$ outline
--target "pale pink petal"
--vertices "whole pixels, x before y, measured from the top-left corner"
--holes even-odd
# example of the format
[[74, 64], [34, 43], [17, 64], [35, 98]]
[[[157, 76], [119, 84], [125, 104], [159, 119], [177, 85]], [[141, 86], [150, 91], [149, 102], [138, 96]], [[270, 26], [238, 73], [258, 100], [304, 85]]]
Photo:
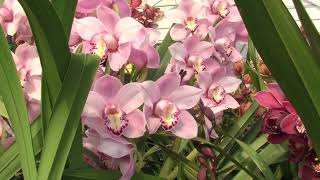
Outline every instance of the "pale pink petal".
[[243, 58], [241, 54], [236, 48], [232, 47], [232, 52], [229, 58], [228, 57], [229, 61], [233, 62], [237, 62], [242, 60]]
[[155, 82], [151, 81], [146, 81], [142, 83], [142, 87], [144, 91], [145, 95], [145, 104], [149, 106], [153, 106], [153, 104], [160, 100], [160, 90], [158, 86]]
[[207, 71], [202, 71], [204, 72], [200, 72], [198, 78], [198, 84], [201, 89], [206, 90], [211, 86], [213, 82], [212, 83], [212, 78], [210, 73]]
[[257, 93], [256, 93], [255, 97], [254, 95], [256, 102], [257, 100], [257, 103], [266, 108], [271, 108], [269, 109], [276, 108], [281, 108], [283, 107], [282, 104], [280, 104], [278, 100], [269, 92], [265, 91], [261, 91]]
[[186, 139], [191, 139], [196, 137], [198, 133], [198, 127], [196, 122], [192, 115], [188, 112], [183, 110], [184, 111], [180, 111], [180, 113], [178, 117], [178, 123], [171, 131], [173, 134], [179, 137]]
[[210, 108], [214, 114], [219, 113], [225, 110], [230, 109], [235, 109], [239, 107], [239, 103], [231, 96], [230, 95], [226, 95], [224, 100], [219, 104], [215, 106]]
[[41, 76], [42, 74], [42, 69], [39, 57], [36, 58], [31, 61], [29, 61], [26, 65], [28, 66], [25, 68], [29, 69], [29, 76]]
[[168, 97], [172, 92], [178, 88], [180, 84], [181, 78], [178, 73], [174, 72], [166, 74], [165, 75], [159, 78], [156, 82], [160, 90], [161, 96], [162, 97]]
[[187, 17], [184, 12], [178, 9], [173, 9], [171, 10], [170, 10], [166, 12], [165, 13], [166, 18], [173, 23], [182, 24], [184, 23], [185, 19], [187, 19]]
[[81, 37], [83, 39], [89, 41], [94, 37], [92, 36], [99, 34], [103, 32], [107, 29], [102, 22], [98, 19], [94, 17], [84, 17], [86, 18], [79, 19], [75, 19], [75, 23], [76, 29], [78, 33]]
[[111, 9], [107, 7], [103, 6], [99, 6], [96, 11], [97, 13], [97, 17], [107, 28], [106, 30], [111, 33], [113, 33], [116, 26], [116, 25], [120, 19], [118, 15]]
[[126, 17], [130, 17], [131, 15], [131, 11], [129, 6], [128, 1], [124, 0], [109, 0], [114, 2], [113, 3], [112, 5], [114, 10], [118, 13], [121, 18]]
[[120, 20], [115, 27], [115, 31], [116, 35], [119, 39], [119, 43], [123, 43], [132, 41], [135, 39], [138, 32], [143, 26], [138, 22], [134, 19], [130, 17], [126, 17], [121, 19]]
[[198, 21], [198, 26], [197, 30], [195, 34], [197, 36], [201, 39], [205, 39], [208, 33], [208, 29], [210, 25], [209, 21], [206, 19], [202, 19]]
[[149, 68], [158, 68], [160, 65], [160, 57], [157, 50], [154, 47], [150, 46], [149, 46], [147, 50], [148, 61], [147, 66]]
[[191, 53], [194, 49], [195, 48], [197, 47], [200, 42], [200, 39], [198, 37], [194, 36], [191, 36], [187, 38], [183, 41], [183, 44], [185, 47], [187, 53], [190, 54], [191, 54]]
[[239, 88], [239, 86], [242, 82], [241, 80], [235, 77], [231, 76], [227, 76], [223, 78], [217, 83], [220, 85], [225, 89], [226, 93], [231, 93], [235, 91]]
[[87, 99], [82, 115], [84, 117], [91, 117], [102, 118], [103, 112], [106, 106], [106, 101], [105, 101], [103, 96], [94, 91], [90, 91], [90, 92]]
[[202, 41], [193, 49], [192, 54], [198, 55], [205, 59], [206, 59], [212, 56], [213, 49], [214, 47], [212, 43], [206, 41]]
[[129, 56], [130, 56], [131, 48], [130, 44], [125, 43], [120, 45], [117, 52], [109, 53], [108, 61], [109, 61], [110, 68], [115, 71], [119, 71], [123, 66], [123, 65], [127, 63]]
[[118, 93], [115, 98], [115, 100], [122, 110], [127, 114], [135, 110], [143, 104], [144, 100], [144, 92], [140, 83], [137, 83], [133, 82], [135, 83], [130, 83], [123, 86]]
[[31, 123], [40, 115], [41, 107], [40, 101], [39, 101], [31, 100], [33, 101], [29, 101], [27, 104], [28, 114], [30, 124]]
[[192, 86], [184, 85], [185, 86], [181, 86], [174, 91], [173, 92], [169, 97], [177, 106], [180, 109], [189, 109], [193, 107], [199, 102], [200, 98], [204, 91], [202, 89], [196, 88]]
[[32, 77], [28, 78], [25, 84], [24, 91], [28, 97], [29, 98], [39, 101], [41, 100], [41, 76], [30, 76]]
[[119, 167], [122, 174], [122, 177], [118, 180], [130, 180], [133, 175], [134, 175], [135, 171], [135, 161], [133, 157], [133, 156], [132, 152], [129, 156], [124, 157], [120, 159], [119, 160]]
[[176, 59], [177, 60], [184, 61], [185, 58], [187, 58], [188, 54], [187, 50], [184, 45], [185, 44], [179, 43], [181, 42], [177, 42], [173, 44], [168, 48], [172, 58]]
[[186, 13], [187, 16], [191, 16], [191, 14], [192, 8], [194, 4], [193, 5], [193, 0], [183, 0], [179, 3], [179, 7], [177, 8], [181, 9], [184, 13]]
[[137, 138], [143, 136], [146, 130], [146, 121], [143, 112], [140, 111], [140, 110], [136, 110], [132, 112], [128, 114], [127, 114], [126, 118], [128, 121], [128, 126], [124, 129], [123, 134], [125, 136], [129, 138]]
[[170, 34], [171, 38], [175, 41], [181, 41], [185, 39], [185, 38], [189, 36], [190, 33], [186, 30], [184, 25], [179, 24], [175, 24], [175, 26], [174, 24], [170, 30]]
[[84, 13], [89, 13], [95, 10], [100, 3], [101, 5], [102, 0], [78, 0], [77, 7], [77, 12]]
[[209, 107], [210, 108], [216, 105], [216, 104], [213, 100], [203, 96], [201, 98], [202, 102], [205, 107]]
[[105, 123], [103, 119], [99, 118], [83, 118], [82, 121], [83, 119], [83, 124], [84, 124], [90, 128], [98, 133], [99, 137], [102, 136], [100, 137], [106, 138], [110, 138], [111, 136], [109, 132], [107, 131], [109, 131], [106, 127], [104, 123]]
[[123, 144], [111, 139], [103, 139], [101, 138], [97, 146], [97, 150], [105, 154], [114, 158], [120, 158], [129, 155], [132, 151], [133, 150], [131, 145], [125, 144]]
[[161, 125], [161, 121], [160, 118], [159, 118], [155, 116], [151, 116], [147, 118], [146, 118], [148, 130], [149, 132], [149, 134], [153, 134], [157, 132], [157, 131]]
[[18, 61], [16, 62], [18, 66], [22, 66], [25, 65], [34, 59], [38, 57], [38, 55], [37, 50], [35, 46], [32, 46], [27, 43], [25, 43], [23, 44], [18, 46], [15, 51], [15, 55], [16, 55], [18, 59], [17, 59]]
[[131, 53], [129, 57], [129, 62], [134, 64], [136, 68], [140, 69], [144, 69], [142, 68], [146, 67], [148, 60], [147, 54], [143, 51], [138, 49], [132, 48], [131, 51]]
[[96, 80], [94, 84], [93, 91], [97, 92], [101, 96], [103, 97], [106, 102], [111, 101], [113, 101], [112, 100], [118, 92], [122, 86], [122, 85], [121, 81], [117, 78], [109, 75], [104, 75], [104, 76]]

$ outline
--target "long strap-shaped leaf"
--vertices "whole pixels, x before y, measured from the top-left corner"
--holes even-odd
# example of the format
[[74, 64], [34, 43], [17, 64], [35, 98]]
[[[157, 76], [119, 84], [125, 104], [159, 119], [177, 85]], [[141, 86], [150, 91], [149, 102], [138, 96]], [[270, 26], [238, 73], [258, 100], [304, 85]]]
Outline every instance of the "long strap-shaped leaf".
[[313, 23], [307, 12], [302, 3], [301, 0], [293, 0], [294, 5], [295, 7], [304, 31], [308, 40], [310, 45], [318, 59], [319, 61], [320, 57], [320, 35], [317, 29]]
[[23, 172], [25, 175], [25, 179], [32, 180], [36, 178], [37, 172], [32, 144], [32, 140], [26, 105], [20, 82], [14, 62], [6, 40], [3, 33], [2, 29], [0, 28], [0, 85], [1, 83], [0, 93], [2, 97], [7, 111], [10, 119], [13, 125], [13, 129], [15, 134], [18, 147], [21, 157], [21, 161]]
[[[4, 153], [4, 156], [1, 156], [1, 162], [5, 162], [5, 165], [1, 164], [0, 179], [9, 179], [15, 175], [20, 169], [21, 171], [21, 165], [20, 161], [21, 157], [18, 152], [17, 149], [17, 144], [15, 143], [9, 147]], [[41, 150], [42, 146], [42, 135], [40, 129], [41, 129], [41, 125], [40, 121], [35, 121], [32, 125], [31, 129], [32, 133], [34, 151], [35, 155], [39, 154]], [[6, 158], [2, 159], [4, 158], [2, 157], [8, 157]]]
[[54, 7], [62, 23], [65, 33], [66, 37], [69, 37], [75, 12], [77, 3], [77, 0], [52, 0], [53, 7]]
[[256, 0], [252, 1], [244, 0], [235, 0], [236, 3], [250, 35], [257, 49], [261, 55], [264, 61], [288, 97], [295, 107], [303, 121], [309, 135], [314, 143], [313, 145], [318, 154], [320, 154], [320, 144], [318, 142], [320, 138], [319, 128], [320, 130], [320, 93], [320, 67], [313, 55], [311, 50], [307, 42], [304, 38], [294, 20], [285, 6], [282, 1], [276, 0]]
[[40, 163], [38, 178], [39, 180], [48, 179], [60, 179], [64, 168], [68, 153], [70, 149], [80, 118], [82, 111], [99, 63], [99, 58], [91, 55], [74, 55], [71, 59], [71, 63], [68, 69], [65, 80], [63, 82], [61, 90], [54, 106], [50, 120], [50, 124], [47, 130]]

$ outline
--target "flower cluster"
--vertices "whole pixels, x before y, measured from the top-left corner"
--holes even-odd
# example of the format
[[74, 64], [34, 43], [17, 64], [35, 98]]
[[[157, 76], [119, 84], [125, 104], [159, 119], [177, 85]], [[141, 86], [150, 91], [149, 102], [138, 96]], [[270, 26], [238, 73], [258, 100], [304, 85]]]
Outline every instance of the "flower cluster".
[[312, 147], [311, 142], [307, 134], [304, 125], [296, 111], [277, 84], [272, 83], [268, 85], [267, 90], [256, 93], [255, 98], [258, 103], [263, 107], [268, 109], [268, 112], [264, 115], [262, 127], [261, 126], [262, 132], [268, 135], [268, 141], [273, 144], [279, 144], [285, 141], [288, 141], [289, 153], [289, 160], [295, 164], [301, 163], [302, 165], [299, 172], [301, 179], [318, 179], [320, 175], [320, 162]]
[[[164, 133], [187, 139], [197, 138], [200, 123], [205, 125], [205, 130], [212, 130], [215, 119], [222, 118], [225, 110], [238, 108], [239, 104], [233, 96], [242, 82], [234, 73], [233, 64], [243, 59], [240, 53], [235, 47], [236, 42], [246, 42], [247, 33], [233, 0], [208, 0], [202, 3], [195, 3], [191, 0], [182, 0], [178, 8], [165, 12], [165, 17], [171, 20], [174, 24], [170, 31], [171, 38], [175, 41], [168, 49], [171, 56], [170, 63], [161, 72], [159, 55], [156, 49], [160, 36], [160, 32], [156, 30], [156, 22], [164, 15], [159, 9], [147, 5], [140, 11], [136, 10], [141, 2], [135, 1], [129, 4], [124, 0], [79, 0], [77, 5], [76, 12], [69, 42], [70, 51], [94, 54], [100, 57], [101, 63], [82, 114], [82, 121], [85, 127], [84, 147], [100, 158], [98, 162], [93, 162], [90, 156], [84, 157], [89, 164], [95, 167], [119, 170], [123, 173], [122, 179], [129, 179], [135, 171], [135, 147], [132, 139], [141, 137], [147, 134]], [[0, 24], [4, 29], [11, 44], [15, 45], [13, 54], [27, 103], [30, 121], [36, 119], [40, 114], [41, 70], [40, 62], [27, 19], [21, 7], [16, 0], [6, 0], [0, 11]], [[162, 76], [154, 80], [147, 79], [147, 73], [150, 68], [155, 69], [159, 68]], [[211, 137], [217, 137], [215, 133], [210, 133]], [[204, 118], [197, 118], [200, 114]]]

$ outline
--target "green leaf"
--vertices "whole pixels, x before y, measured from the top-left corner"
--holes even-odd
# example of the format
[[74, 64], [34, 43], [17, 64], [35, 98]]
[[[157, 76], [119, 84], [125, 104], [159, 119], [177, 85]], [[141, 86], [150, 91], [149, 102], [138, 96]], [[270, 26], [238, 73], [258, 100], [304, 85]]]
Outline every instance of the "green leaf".
[[197, 138], [194, 139], [194, 141], [197, 141], [212, 148], [224, 156], [231, 161], [241, 169], [244, 171], [253, 178], [256, 179], [261, 179], [263, 178], [254, 174], [248, 169], [239, 162], [231, 155], [226, 151], [218, 146], [210, 142], [205, 139], [197, 137]]
[[320, 37], [319, 33], [317, 29], [313, 23], [307, 12], [302, 3], [301, 0], [292, 0], [296, 9], [298, 15], [302, 25], [307, 38], [310, 45], [313, 51], [319, 60], [320, 56]]
[[110, 171], [101, 170], [89, 168], [85, 168], [87, 169], [70, 170], [68, 169], [64, 170], [62, 179], [69, 180], [90, 180], [88, 179], [95, 180], [101, 180], [105, 179], [112, 180], [118, 180], [121, 176], [120, 172]]
[[199, 167], [193, 162], [187, 159], [182, 155], [177, 153], [170, 149], [165, 147], [165, 146], [160, 143], [159, 144], [156, 140], [154, 143], [158, 145], [162, 150], [163, 151], [172, 159], [176, 162], [180, 162], [180, 161], [182, 162], [193, 169], [193, 170], [197, 172], [199, 171]]
[[99, 64], [99, 59], [97, 56], [89, 55], [74, 55], [71, 59], [71, 63], [69, 67], [59, 95], [57, 99], [51, 114], [49, 127], [48, 127], [40, 162], [38, 179], [60, 179], [62, 175], [65, 164], [79, 123], [81, 114], [93, 81], [95, 76], [95, 73]]
[[[4, 179], [12, 177], [14, 172], [16, 172], [21, 169], [21, 165], [19, 156], [18, 146], [16, 142], [15, 142], [10, 146], [8, 147], [0, 157], [0, 179]], [[32, 124], [31, 127], [31, 131], [33, 142], [33, 144], [35, 155], [39, 153], [42, 147], [42, 143], [41, 138], [42, 134], [41, 133], [41, 122], [38, 117]], [[13, 167], [16, 169], [12, 169], [8, 167]], [[19, 166], [15, 165], [19, 163]], [[7, 175], [11, 174], [11, 176]]]
[[66, 37], [69, 37], [71, 31], [72, 23], [74, 18], [77, 2], [77, 0], [52, 0], [52, 3], [56, 11], [59, 16], [65, 31]]
[[148, 80], [155, 80], [162, 76], [165, 71], [166, 68], [170, 60], [171, 56], [169, 50], [168, 52], [168, 47], [174, 42], [171, 37], [169, 32], [168, 32], [165, 37], [158, 49], [158, 51], [160, 58], [160, 67], [156, 69], [150, 69], [148, 73]]
[[0, 100], [0, 116], [7, 118], [8, 118], [8, 114], [6, 110], [5, 106], [2, 100], [2, 97]]
[[[72, 170], [66, 169], [63, 174], [63, 178], [61, 179], [72, 180], [117, 180], [121, 177], [121, 173], [118, 171], [111, 171], [101, 170], [90, 168], [83, 168], [85, 169]], [[136, 173], [131, 179], [132, 180], [164, 180], [164, 179], [159, 177], [146, 174], [139, 172], [140, 173]]]
[[[254, 117], [255, 112], [258, 110], [259, 106], [256, 102], [254, 102], [247, 112], [239, 119], [235, 122], [233, 126], [228, 130], [228, 134], [233, 137], [237, 137], [241, 135], [247, 127], [252, 121]], [[232, 147], [235, 141], [230, 137], [225, 136], [219, 145], [218, 146], [223, 149], [228, 150]], [[221, 157], [221, 155], [219, 155], [218, 158], [219, 160]]]
[[[320, 98], [319, 94], [320, 86], [320, 65], [314, 57], [312, 52], [307, 42], [304, 38], [294, 20], [285, 6], [282, 1], [276, 0], [261, 0], [253, 2], [245, 0], [237, 0], [236, 3], [250, 35], [259, 53], [277, 81], [299, 114], [307, 130], [308, 134], [313, 142], [318, 142], [320, 135], [318, 132], [320, 128]], [[313, 146], [318, 154], [320, 154], [320, 143], [314, 143]]]
[[[260, 156], [264, 158], [263, 159], [267, 165], [275, 164], [280, 162], [283, 161], [287, 161], [287, 146], [285, 145], [286, 146], [275, 144], [269, 144], [260, 152], [259, 153]], [[244, 171], [240, 171], [233, 179], [235, 180], [250, 179], [250, 178]], [[254, 163], [252, 161], [246, 166], [251, 169], [257, 169], [254, 167], [256, 167]]]
[[243, 148], [243, 149], [248, 155], [255, 163], [256, 165], [261, 171], [265, 177], [265, 178], [269, 180], [273, 180], [276, 179], [270, 168], [268, 166], [263, 159], [255, 150], [245, 143], [237, 139], [234, 140]]
[[79, 122], [77, 130], [72, 144], [68, 158], [68, 164], [70, 169], [77, 169], [82, 168], [86, 166], [85, 162], [83, 160], [83, 129], [82, 124], [83, 123]]
[[33, 150], [31, 133], [25, 99], [22, 90], [21, 85], [16, 68], [15, 64], [12, 57], [9, 47], [3, 32], [0, 27], [0, 55], [1, 53], [0, 62], [0, 85], [1, 83], [0, 93], [13, 126], [13, 130], [15, 134], [18, 146], [19, 152], [21, 155], [21, 162], [24, 174], [24, 178], [31, 180], [36, 178], [37, 172]]

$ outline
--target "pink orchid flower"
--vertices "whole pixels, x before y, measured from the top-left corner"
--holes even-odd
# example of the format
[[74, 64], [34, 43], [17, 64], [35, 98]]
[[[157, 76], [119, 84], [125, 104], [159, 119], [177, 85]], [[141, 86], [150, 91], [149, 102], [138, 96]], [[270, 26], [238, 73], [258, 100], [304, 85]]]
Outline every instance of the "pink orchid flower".
[[16, 48], [15, 54], [12, 54], [15, 62], [20, 79], [24, 92], [27, 103], [28, 110], [29, 114], [29, 120], [32, 122], [40, 113], [41, 91], [41, 78], [42, 70], [36, 47], [24, 43]]
[[214, 48], [212, 43], [205, 41], [200, 41], [196, 36], [191, 36], [185, 40], [181, 43], [177, 42], [171, 45], [169, 48], [170, 53], [172, 58], [170, 63], [167, 67], [166, 72], [171, 72], [175, 71], [180, 73], [181, 69], [187, 73], [183, 76], [183, 81], [187, 81], [191, 79], [195, 73], [197, 74], [203, 71], [212, 71], [219, 66], [214, 60], [210, 58], [212, 54]]
[[206, 107], [210, 108], [214, 114], [220, 113], [221, 112], [230, 108], [234, 109], [239, 107], [239, 103], [229, 94], [237, 90], [240, 84], [241, 84], [241, 80], [233, 76], [226, 74], [224, 68], [221, 68], [215, 71], [216, 72], [210, 73], [205, 71], [201, 73], [200, 73], [199, 77], [198, 82], [199, 87], [205, 91], [205, 92], [201, 98], [204, 105]]
[[132, 46], [131, 53], [129, 58], [129, 62], [133, 63], [138, 69], [141, 69], [145, 67], [150, 68], [158, 68], [160, 64], [160, 58], [158, 53], [154, 46], [158, 41], [160, 37], [160, 32], [156, 30], [149, 28], [141, 28], [137, 35], [135, 40], [132, 42]]
[[175, 135], [182, 138], [189, 139], [193, 138], [197, 136], [198, 129], [197, 124], [195, 120], [191, 114], [185, 110], [190, 109], [196, 105], [200, 99], [202, 94], [202, 90], [191, 86], [183, 85], [185, 86], [180, 86], [181, 77], [175, 72], [173, 72], [163, 76], [155, 82], [151, 81], [147, 81], [143, 83], [143, 85], [146, 95], [146, 99], [144, 107], [144, 111], [146, 118], [147, 122], [147, 126], [150, 134], [154, 133], [158, 130], [160, 126], [166, 131], [171, 131]]
[[188, 37], [190, 34], [198, 36], [201, 40], [205, 38], [208, 32], [208, 28], [210, 24], [208, 20], [205, 17], [202, 10], [203, 6], [198, 3], [195, 3], [191, 0], [182, 0], [180, 3], [178, 8], [176, 9], [171, 10], [165, 13], [165, 17], [166, 16], [168, 20], [172, 21], [172, 23], [175, 23], [171, 29], [170, 30], [170, 35], [173, 40], [177, 41], [181, 41]]
[[94, 153], [99, 157], [100, 163], [100, 167], [109, 169], [116, 170], [120, 169], [122, 176], [119, 180], [130, 180], [133, 175], [135, 171], [135, 162], [133, 156], [134, 149], [132, 144], [128, 142], [125, 138], [117, 136], [111, 134], [108, 136], [101, 136], [98, 132], [91, 130], [86, 131], [87, 138], [84, 139], [84, 147]]
[[255, 98], [258, 104], [266, 108], [270, 111], [265, 115], [263, 124], [262, 125], [262, 131], [268, 134], [268, 141], [274, 144], [278, 144], [288, 139], [292, 135], [305, 134], [306, 130], [300, 118], [291, 103], [289, 102], [280, 88], [277, 84], [272, 83], [268, 85], [267, 90], [256, 93]]
[[124, 0], [78, 0], [76, 11], [79, 17], [79, 14], [84, 14], [88, 15], [89, 14], [93, 14], [94, 16], [96, 9], [100, 6], [104, 6], [112, 9], [115, 10], [117, 14], [121, 17], [130, 17], [131, 15], [131, 11], [128, 2]]
[[119, 79], [109, 75], [106, 75], [96, 80], [94, 84], [92, 91], [90, 91], [82, 116], [85, 120], [84, 123], [88, 126], [96, 131], [102, 136], [106, 136], [111, 133], [118, 136], [123, 135], [129, 138], [135, 138], [140, 137], [144, 134], [145, 130], [145, 124], [146, 124], [144, 115], [141, 111], [136, 108], [140, 107], [144, 101], [144, 94], [140, 83], [130, 83], [123, 86]]
[[217, 33], [215, 28], [211, 27], [209, 29], [209, 35], [211, 40], [214, 45], [214, 49], [213, 54], [218, 60], [220, 63], [225, 64], [237, 62], [242, 60], [243, 59], [241, 54], [240, 53], [235, 47], [234, 41], [232, 40], [233, 38], [227, 35], [219, 33]]
[[93, 17], [87, 17], [75, 20], [75, 27], [77, 32], [84, 41], [83, 44], [83, 51], [87, 53], [89, 52], [97, 55], [101, 57], [102, 61], [107, 60], [112, 70], [119, 71], [127, 62], [129, 58], [131, 51], [131, 43], [134, 39], [137, 33], [143, 26], [138, 22], [132, 18], [128, 17], [120, 19], [118, 15], [111, 9], [103, 6], [100, 6], [97, 10], [97, 18]]
[[25, 17], [25, 13], [24, 13], [23, 9], [19, 3], [18, 0], [5, 0], [0, 9], [0, 23], [4, 30], [7, 35], [14, 36], [18, 29], [18, 27], [22, 17]]

